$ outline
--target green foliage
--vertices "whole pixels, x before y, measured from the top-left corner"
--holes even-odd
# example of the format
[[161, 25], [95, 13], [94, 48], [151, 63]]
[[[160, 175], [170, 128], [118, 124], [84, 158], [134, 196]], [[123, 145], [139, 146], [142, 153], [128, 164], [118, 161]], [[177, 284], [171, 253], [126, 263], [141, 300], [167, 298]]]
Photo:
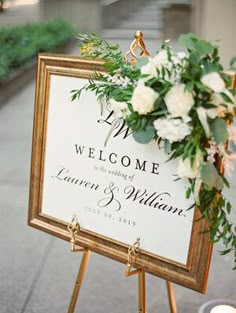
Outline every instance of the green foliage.
[[[79, 34], [78, 39], [82, 41], [79, 45], [80, 50], [80, 54], [85, 57], [94, 58], [106, 59], [110, 59], [110, 62], [106, 64], [108, 65], [106, 66], [110, 66], [110, 71], [118, 68], [117, 60], [118, 61], [120, 62], [123, 58], [121, 51], [118, 45], [111, 44], [106, 41], [101, 39], [94, 34], [95, 33], [91, 33], [89, 34]], [[116, 63], [111, 61], [116, 60]]]
[[215, 188], [218, 190], [222, 190], [224, 185], [222, 178], [220, 176], [217, 171], [215, 167], [212, 163], [209, 162], [202, 165], [200, 171], [202, 181], [205, 186], [207, 190], [211, 190], [211, 189]]
[[215, 139], [216, 144], [224, 144], [227, 140], [228, 137], [227, 126], [226, 122], [221, 118], [216, 118], [211, 124], [211, 130], [213, 135], [214, 141]]
[[230, 66], [232, 70], [236, 70], [236, 57], [233, 57], [230, 62]]
[[140, 143], [145, 144], [149, 143], [152, 139], [153, 140], [155, 134], [155, 130], [153, 126], [151, 125], [150, 125], [145, 128], [146, 129], [141, 129], [137, 131], [134, 131], [132, 134], [135, 140]]
[[215, 46], [211, 44], [211, 43], [204, 40], [201, 40], [192, 34], [190, 33], [191, 34], [186, 34], [180, 35], [179, 39], [179, 43], [184, 47], [191, 51], [193, 51], [197, 53], [200, 57], [203, 56], [210, 54], [212, 54], [215, 48]]
[[[214, 191], [214, 189], [210, 190], [203, 189], [199, 195], [200, 199], [200, 203], [198, 206], [202, 214], [202, 217], [208, 221], [209, 227], [205, 232], [209, 232], [210, 234], [211, 240], [215, 243], [221, 240], [226, 248], [219, 253], [222, 255], [232, 252], [234, 253], [234, 264], [236, 264], [236, 248], [235, 250], [236, 242], [236, 226], [228, 219], [228, 215], [231, 210], [231, 205], [229, 201], [227, 201], [223, 195]], [[236, 266], [232, 269], [236, 270]]]
[[146, 65], [148, 61], [146, 57], [142, 57], [140, 58], [139, 58], [135, 64], [135, 67], [139, 69], [144, 65]]
[[0, 81], [8, 78], [11, 72], [36, 56], [38, 52], [56, 52], [56, 49], [70, 40], [75, 34], [75, 29], [71, 25], [60, 19], [55, 19], [44, 22], [13, 27], [6, 27], [0, 28]]
[[[225, 246], [223, 253], [234, 251], [236, 257], [236, 230], [229, 217], [231, 205], [221, 192], [224, 187], [229, 187], [227, 180], [220, 170], [220, 161], [230, 160], [232, 156], [226, 145], [229, 135], [227, 126], [236, 113], [236, 103], [229, 97], [235, 93], [230, 88], [230, 80], [223, 72], [223, 68], [219, 61], [218, 48], [214, 43], [199, 39], [193, 34], [180, 35], [179, 42], [189, 53], [181, 57], [172, 50], [167, 40], [162, 44], [161, 49], [153, 59], [149, 60], [143, 56], [133, 65], [125, 61], [119, 47], [101, 39], [93, 34], [82, 34], [80, 38], [80, 55], [89, 58], [99, 58], [104, 60], [104, 67], [107, 73], [96, 73], [82, 89], [72, 91], [72, 100], [78, 99], [83, 91], [93, 91], [96, 95], [99, 102], [103, 103], [112, 99], [116, 100], [118, 108], [126, 106], [125, 112], [120, 109], [120, 115], [132, 131], [133, 137], [137, 142], [144, 144], [149, 143], [152, 139], [156, 140], [158, 145], [164, 142], [164, 148], [169, 160], [180, 158], [184, 161], [189, 159], [193, 172], [189, 177], [190, 186], [186, 191], [186, 198], [193, 196], [202, 215], [208, 222], [209, 227], [204, 231], [210, 233], [211, 240], [215, 242], [221, 240]], [[178, 84], [185, 84], [185, 90], [189, 92], [193, 98], [194, 102], [186, 116], [173, 113], [168, 105], [167, 93]], [[141, 105], [146, 106], [145, 92], [150, 88], [158, 95], [153, 101], [151, 109], [145, 110], [139, 110]], [[203, 80], [204, 75], [214, 73], [213, 78], [214, 82], [218, 79], [223, 86], [220, 93], [213, 89], [212, 85]], [[181, 122], [190, 130], [185, 137], [170, 136], [179, 132], [174, 126]], [[143, 88], [138, 106], [133, 103], [134, 99], [133, 95], [136, 89]], [[159, 118], [162, 130], [159, 134], [155, 128]], [[176, 104], [179, 108], [184, 101], [176, 96]], [[236, 57], [231, 62], [231, 67], [235, 67]], [[236, 151], [236, 141], [230, 144]], [[149, 63], [147, 67], [142, 71], [143, 66]], [[188, 208], [194, 208], [195, 203]]]

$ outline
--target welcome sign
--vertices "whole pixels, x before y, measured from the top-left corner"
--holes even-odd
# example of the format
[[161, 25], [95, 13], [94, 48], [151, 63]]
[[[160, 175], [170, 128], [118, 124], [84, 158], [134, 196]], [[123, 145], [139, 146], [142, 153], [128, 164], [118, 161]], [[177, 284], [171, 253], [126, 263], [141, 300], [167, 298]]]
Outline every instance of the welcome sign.
[[[103, 71], [102, 62], [55, 55], [40, 55], [39, 59], [36, 98], [32, 160], [29, 217], [29, 224], [67, 240], [71, 240], [66, 227], [75, 213], [82, 229], [77, 239], [77, 244], [126, 264], [128, 247], [139, 237], [141, 246], [141, 253], [136, 265], [142, 267], [145, 271], [201, 292], [205, 291], [211, 248], [208, 235], [201, 235], [200, 232], [207, 227], [205, 220], [194, 222], [199, 216], [197, 209], [188, 210], [193, 203], [193, 199], [186, 200], [185, 194], [189, 183], [182, 180], [176, 180], [176, 161], [169, 161], [164, 149], [153, 142], [143, 145], [134, 140], [131, 132], [122, 119], [118, 120], [108, 104], [104, 106], [103, 114], [94, 94], [90, 92], [84, 92], [78, 101], [71, 102], [70, 90], [83, 88], [88, 78], [96, 71]], [[112, 126], [116, 121], [116, 126], [105, 145], [106, 139]]]

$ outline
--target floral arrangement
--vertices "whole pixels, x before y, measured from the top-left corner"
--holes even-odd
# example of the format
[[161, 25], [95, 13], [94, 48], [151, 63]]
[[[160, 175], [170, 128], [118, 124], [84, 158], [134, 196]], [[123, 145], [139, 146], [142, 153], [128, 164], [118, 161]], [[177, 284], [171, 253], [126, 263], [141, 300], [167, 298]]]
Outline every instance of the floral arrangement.
[[117, 119], [123, 119], [131, 129], [135, 140], [144, 144], [154, 139], [158, 144], [162, 143], [170, 159], [178, 159], [177, 176], [181, 179], [188, 179], [189, 187], [186, 192], [186, 197], [194, 196], [195, 202], [192, 207], [197, 205], [200, 210], [202, 217], [208, 220], [211, 239], [214, 243], [222, 239], [225, 249], [220, 253], [225, 254], [233, 250], [236, 264], [236, 226], [230, 218], [231, 205], [222, 192], [224, 187], [230, 188], [226, 176], [232, 169], [233, 161], [236, 157], [236, 130], [232, 124], [234, 116], [236, 112], [235, 91], [231, 89], [231, 80], [224, 72], [219, 60], [218, 49], [215, 43], [198, 39], [193, 34], [181, 35], [178, 41], [188, 52], [174, 52], [167, 41], [163, 43], [159, 52], [152, 58], [141, 57], [134, 64], [125, 61], [119, 46], [111, 44], [97, 37], [93, 34], [81, 34], [80, 54], [85, 57], [103, 59], [106, 73], [95, 73], [86, 86], [79, 90], [72, 90], [72, 100], [79, 98], [82, 90], [90, 90], [95, 92], [100, 103], [107, 103]]

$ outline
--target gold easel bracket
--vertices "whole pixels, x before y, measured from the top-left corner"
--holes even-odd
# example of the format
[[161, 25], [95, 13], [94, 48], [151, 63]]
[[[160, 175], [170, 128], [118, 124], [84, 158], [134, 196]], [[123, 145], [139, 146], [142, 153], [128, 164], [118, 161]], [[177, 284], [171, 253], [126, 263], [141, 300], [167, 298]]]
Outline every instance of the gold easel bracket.
[[71, 237], [70, 244], [71, 242], [71, 252], [84, 252], [85, 250], [85, 248], [76, 248], [76, 236], [78, 236], [81, 228], [78, 220], [75, 214], [74, 216], [73, 214], [71, 222], [67, 225], [69, 226], [67, 227]]
[[143, 269], [142, 268], [138, 268], [134, 270], [131, 270], [134, 266], [137, 259], [140, 255], [141, 250], [140, 249], [140, 238], [137, 238], [133, 245], [130, 245], [128, 249], [128, 259], [127, 266], [125, 272], [125, 277], [128, 277], [133, 275], [138, 274], [138, 285], [139, 305], [139, 313], [146, 313], [146, 296], [145, 277], [145, 273]]
[[225, 74], [229, 77], [231, 82], [230, 84], [230, 88], [234, 90], [236, 89], [236, 71], [234, 70], [227, 70], [229, 71], [224, 71], [224, 75]]
[[[125, 61], [126, 61], [132, 64], [133, 63], [134, 63], [137, 61], [138, 57], [135, 52], [136, 49], [141, 50], [140, 54], [140, 58], [141, 57], [145, 55], [148, 59], [150, 57], [150, 53], [147, 50], [143, 40], [143, 33], [140, 31], [136, 31], [134, 35], [134, 39], [130, 46], [130, 50], [125, 53], [125, 58], [124, 56]], [[131, 57], [131, 58], [129, 61], [129, 57]]]
[[134, 275], [138, 273], [143, 269], [139, 268], [135, 270], [130, 270], [133, 268], [136, 261], [140, 254], [140, 238], [137, 238], [133, 245], [130, 245], [128, 249], [128, 254], [127, 261], [128, 259], [127, 266], [125, 272], [125, 277], [128, 277]]
[[76, 248], [76, 236], [78, 236], [81, 228], [78, 220], [75, 214], [74, 216], [73, 214], [71, 222], [69, 223], [67, 227], [71, 237], [70, 244], [71, 242], [71, 252], [84, 252], [80, 266], [75, 283], [69, 306], [67, 313], [74, 313], [75, 311], [76, 304], [82, 284], [87, 265], [90, 257], [91, 251], [87, 248]]

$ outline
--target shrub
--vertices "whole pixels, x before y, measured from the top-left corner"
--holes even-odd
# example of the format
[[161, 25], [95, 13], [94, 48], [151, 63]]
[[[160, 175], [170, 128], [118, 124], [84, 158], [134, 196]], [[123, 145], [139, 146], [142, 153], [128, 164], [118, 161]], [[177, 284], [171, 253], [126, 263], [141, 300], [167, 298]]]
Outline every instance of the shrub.
[[75, 34], [75, 28], [68, 23], [60, 19], [53, 19], [48, 21], [39, 23], [29, 24], [22, 26], [0, 28], [0, 81], [8, 78], [11, 72], [36, 56], [38, 52], [56, 52], [57, 48], [70, 40]]

